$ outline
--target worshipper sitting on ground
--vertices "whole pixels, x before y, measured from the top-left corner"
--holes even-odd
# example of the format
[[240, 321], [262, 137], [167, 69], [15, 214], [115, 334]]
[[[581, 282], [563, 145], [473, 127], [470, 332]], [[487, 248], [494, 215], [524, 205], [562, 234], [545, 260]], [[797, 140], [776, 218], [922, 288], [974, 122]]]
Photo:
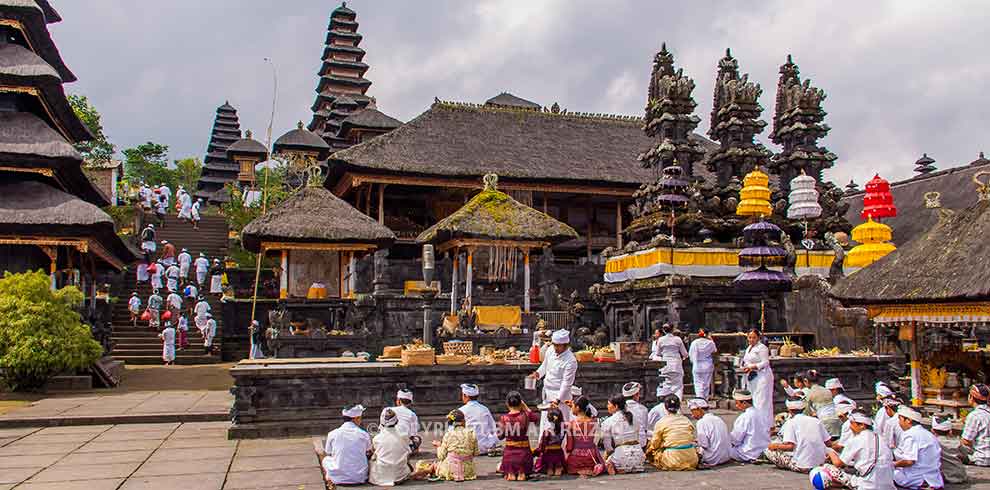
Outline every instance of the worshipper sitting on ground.
[[885, 410], [883, 410], [883, 402], [885, 399], [895, 397], [895, 393], [884, 383], [879, 381], [875, 384], [876, 402], [876, 406], [878, 407], [874, 416], [873, 430], [879, 435], [881, 432], [882, 427], [889, 416]]
[[546, 418], [550, 424], [541, 434], [538, 446], [533, 453], [537, 456], [534, 471], [554, 477], [563, 475], [565, 463], [565, 454], [563, 450], [564, 432], [563, 414], [559, 408], [549, 408], [546, 412]]
[[770, 428], [764, 417], [755, 410], [752, 401], [752, 394], [745, 390], [736, 390], [732, 393], [736, 409], [743, 412], [736, 419], [730, 434], [731, 440], [730, 456], [733, 460], [744, 463], [751, 463], [758, 459], [768, 447], [770, 442]]
[[699, 457], [696, 447], [696, 431], [689, 419], [680, 413], [680, 400], [675, 393], [664, 398], [664, 404], [668, 413], [656, 424], [653, 434], [646, 451], [647, 456], [656, 468], [663, 471], [675, 471], [696, 470], [699, 463]]
[[648, 418], [649, 410], [643, 405], [639, 403], [642, 392], [642, 387], [640, 383], [636, 382], [629, 382], [624, 385], [622, 389], [622, 394], [626, 399], [625, 407], [633, 416], [634, 420], [640, 431], [637, 438], [639, 441], [641, 448], [645, 448], [648, 442], [650, 434], [647, 430]]
[[836, 439], [834, 439], [827, 445], [837, 451], [841, 451], [845, 445], [852, 436], [850, 416], [855, 409], [855, 405], [843, 402], [836, 404], [836, 416], [842, 421], [840, 436]]
[[966, 463], [979, 466], [990, 466], [990, 407], [988, 407], [988, 399], [990, 399], [990, 387], [984, 384], [976, 384], [971, 387], [969, 394], [969, 402], [973, 409], [966, 417], [964, 427], [960, 439], [960, 449]]
[[668, 414], [664, 402], [667, 396], [673, 394], [672, 390], [666, 386], [662, 386], [657, 389], [658, 403], [648, 411], [646, 429], [649, 437], [652, 437], [656, 423]]
[[[849, 417], [851, 429], [854, 434], [840, 453], [830, 448], [826, 452], [829, 463], [813, 469], [810, 475], [812, 486], [818, 490], [829, 488], [847, 488], [855, 490], [895, 490], [893, 479], [893, 464], [891, 450], [882, 443], [879, 436], [870, 429], [874, 420], [861, 412], [853, 412]], [[846, 473], [845, 468], [851, 469], [855, 473]]]
[[687, 404], [692, 416], [696, 421], [695, 425], [697, 441], [697, 450], [699, 454], [699, 469], [710, 468], [726, 463], [730, 460], [730, 435], [724, 420], [708, 412], [709, 405], [706, 399], [690, 399]]
[[370, 460], [368, 482], [378, 486], [393, 486], [409, 478], [411, 474], [411, 468], [409, 464], [409, 458], [411, 451], [409, 437], [404, 431], [399, 429], [400, 418], [393, 409], [386, 408], [382, 413], [380, 419], [380, 431], [374, 437], [372, 441], [373, 454]]
[[362, 484], [366, 482], [368, 477], [368, 457], [372, 454], [371, 436], [361, 426], [362, 419], [365, 408], [359, 404], [343, 410], [344, 423], [339, 427], [329, 432], [322, 448], [317, 445], [316, 450], [317, 454], [320, 459], [325, 481], [332, 486], [342, 484]]
[[429, 475], [431, 480], [462, 481], [473, 480], [477, 479], [474, 458], [478, 453], [478, 443], [473, 430], [466, 426], [464, 413], [456, 408], [447, 415], [447, 429], [441, 441], [434, 440], [433, 444], [437, 449], [437, 460], [431, 463], [421, 462], [417, 465], [416, 478]]
[[941, 474], [941, 447], [936, 437], [922, 425], [923, 419], [921, 413], [909, 407], [901, 405], [896, 412], [898, 423], [903, 432], [897, 446], [894, 450], [894, 484], [900, 488], [913, 489], [929, 488], [938, 489], [944, 488], [944, 481]]
[[520, 392], [512, 391], [507, 395], [506, 405], [510, 412], [500, 417], [500, 437], [505, 439], [503, 455], [498, 471], [503, 474], [505, 479], [511, 481], [525, 481], [528, 475], [533, 473], [533, 456], [528, 435], [529, 424], [539, 424], [540, 414], [530, 410], [523, 400]]
[[790, 416], [781, 428], [781, 442], [771, 442], [764, 454], [768, 460], [779, 468], [806, 474], [813, 468], [820, 465], [825, 461], [826, 443], [830, 441], [831, 437], [818, 419], [803, 413], [806, 407], [806, 401], [799, 398], [792, 398], [785, 403]]
[[480, 393], [479, 387], [474, 384], [462, 384], [460, 388], [463, 405], [459, 410], [464, 415], [467, 427], [471, 428], [475, 435], [480, 454], [487, 454], [497, 447], [499, 440], [496, 423], [489, 409], [477, 400]]
[[902, 406], [902, 402], [893, 395], [882, 400], [882, 408], [878, 411], [877, 418], [881, 412], [885, 415], [881, 420], [878, 426], [876, 422], [874, 428], [881, 437], [881, 439], [886, 445], [892, 449], [898, 445], [903, 434], [903, 430], [899, 423], [896, 413], [898, 409]]
[[399, 389], [396, 395], [395, 406], [388, 408], [394, 411], [399, 419], [398, 429], [402, 432], [409, 436], [412, 453], [415, 454], [418, 450], [421, 444], [422, 440], [419, 434], [419, 422], [418, 417], [414, 411], [410, 408], [413, 404], [413, 395], [412, 391], [404, 389]]
[[825, 381], [825, 388], [829, 390], [832, 394], [833, 400], [833, 404], [836, 406], [841, 403], [849, 403], [855, 408], [857, 404], [854, 400], [847, 396], [844, 391], [844, 387], [838, 378], [831, 378]]
[[836, 416], [833, 401], [833, 397], [831, 391], [819, 384], [820, 377], [817, 370], [811, 369], [804, 373], [803, 385], [807, 387], [806, 404], [805, 414], [813, 417], [817, 417], [829, 434], [835, 437], [839, 437], [841, 430], [841, 423]]
[[568, 422], [565, 443], [565, 467], [568, 474], [577, 475], [583, 478], [600, 475], [605, 469], [605, 462], [598, 449], [596, 442], [596, 437], [599, 432], [598, 422], [591, 415], [589, 398], [582, 396], [575, 400], [568, 400], [564, 402], [571, 411], [572, 419]]
[[939, 419], [933, 416], [931, 420], [932, 433], [935, 435], [941, 447], [941, 470], [943, 478], [946, 483], [960, 484], [968, 482], [968, 477], [962, 455], [960, 450], [961, 446], [959, 439], [952, 437], [953, 426], [951, 417], [946, 417]]
[[[583, 388], [576, 386], [572, 386], [571, 391], [572, 399], [576, 399], [583, 395]], [[598, 410], [594, 407], [593, 403], [589, 405], [592, 417], [597, 419], [598, 415]]]
[[608, 411], [611, 415], [601, 425], [602, 440], [606, 455], [606, 467], [609, 474], [640, 472], [644, 470], [645, 455], [639, 440], [641, 422], [635, 418], [627, 405], [632, 402], [625, 397], [625, 387], [623, 394], [614, 396], [607, 403]]

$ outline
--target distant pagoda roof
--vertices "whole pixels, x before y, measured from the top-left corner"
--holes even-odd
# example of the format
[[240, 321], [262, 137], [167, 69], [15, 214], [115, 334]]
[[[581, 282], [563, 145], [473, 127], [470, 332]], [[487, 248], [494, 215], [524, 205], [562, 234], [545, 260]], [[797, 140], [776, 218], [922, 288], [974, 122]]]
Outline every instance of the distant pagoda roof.
[[230, 146], [241, 139], [241, 135], [236, 110], [227, 100], [222, 105], [217, 108], [206, 155], [204, 159], [204, 171], [197, 184], [196, 196], [205, 198], [214, 203], [226, 202], [229, 198], [219, 194], [225, 184], [236, 180], [239, 166], [229, 159], [227, 151]]
[[[47, 23], [54, 18], [61, 19], [46, 1], [39, 3], [34, 0], [0, 0], [0, 19], [5, 19], [14, 22], [9, 28], [20, 33], [21, 39], [14, 42], [23, 40], [24, 46], [29, 46], [58, 72], [63, 82], [68, 83], [76, 81], [76, 77], [65, 64], [47, 29]], [[46, 13], [54, 16], [51, 18], [47, 17]]]
[[389, 116], [374, 108], [366, 108], [346, 117], [341, 123], [344, 130], [351, 128], [365, 128], [387, 130], [394, 129], [402, 125], [401, 121]]
[[489, 105], [507, 107], [525, 108], [537, 110], [541, 109], [540, 105], [536, 103], [516, 96], [507, 92], [503, 92], [489, 99], [484, 104]]
[[342, 4], [333, 10], [331, 14], [333, 16], [339, 16], [350, 17], [352, 18], [356, 16], [356, 12], [351, 9], [347, 7], [347, 3], [342, 1]]
[[[483, 105], [437, 101], [429, 109], [412, 120], [386, 134], [333, 154], [329, 184], [346, 171], [366, 171], [380, 173], [479, 178], [486, 173], [495, 173], [504, 179], [611, 184], [626, 187], [639, 185], [655, 178], [652, 170], [644, 169], [637, 160], [637, 155], [651, 147], [654, 142], [642, 132], [643, 119], [639, 117], [562, 112], [558, 113]], [[691, 137], [709, 152], [717, 148], [716, 144], [694, 133]], [[710, 181], [715, 179], [699, 161], [694, 174]]]
[[330, 243], [348, 243], [371, 244], [381, 247], [389, 247], [396, 238], [392, 231], [322, 187], [307, 186], [244, 227], [241, 236], [245, 249], [254, 252], [259, 252], [263, 242]]
[[497, 190], [494, 184], [498, 177], [491, 175], [485, 177], [485, 189], [476, 195], [461, 208], [421, 233], [415, 240], [419, 243], [435, 243], [440, 244], [459, 239], [529, 242], [544, 242], [548, 244], [554, 244], [578, 238], [577, 232], [570, 226], [515, 200], [507, 194]]

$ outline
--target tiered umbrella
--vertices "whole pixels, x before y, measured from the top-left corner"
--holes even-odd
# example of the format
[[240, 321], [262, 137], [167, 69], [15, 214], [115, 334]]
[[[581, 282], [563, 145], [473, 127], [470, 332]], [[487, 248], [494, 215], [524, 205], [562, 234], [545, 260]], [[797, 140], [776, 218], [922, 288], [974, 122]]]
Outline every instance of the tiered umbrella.
[[860, 244], [849, 251], [846, 257], [846, 264], [850, 267], [867, 267], [896, 249], [894, 245], [888, 242], [892, 239], [892, 229], [887, 225], [873, 221], [869, 216], [866, 222], [855, 227], [852, 231], [852, 239]]
[[770, 216], [772, 213], [772, 208], [770, 202], [771, 192], [769, 188], [769, 176], [761, 171], [757, 168], [745, 176], [743, 182], [743, 187], [739, 194], [741, 199], [737, 207], [736, 214], [742, 216]]
[[779, 242], [782, 232], [780, 228], [769, 222], [761, 221], [744, 227], [743, 233], [746, 246], [739, 252], [739, 265], [745, 267], [757, 267], [756, 269], [744, 272], [734, 279], [734, 285], [742, 289], [754, 291], [773, 291], [791, 288], [791, 278], [783, 272], [767, 269], [771, 267], [782, 265], [787, 252], [780, 246], [772, 245], [772, 242]]
[[788, 197], [789, 201], [789, 205], [786, 216], [790, 219], [805, 220], [818, 218], [822, 213], [822, 208], [818, 202], [819, 194], [816, 188], [816, 180], [812, 177], [805, 174], [802, 169], [802, 174], [792, 179], [790, 185], [791, 191]]
[[659, 194], [656, 198], [656, 204], [662, 209], [668, 209], [670, 210], [681, 209], [687, 206], [689, 199], [686, 194], [689, 183], [682, 178], [683, 171], [679, 165], [672, 165], [663, 169], [662, 176], [657, 182], [657, 186]]
[[890, 184], [878, 174], [865, 185], [865, 192], [863, 200], [864, 206], [860, 217], [865, 220], [870, 218], [879, 220], [885, 218], [897, 216], [897, 210], [893, 202], [893, 197], [890, 191]]

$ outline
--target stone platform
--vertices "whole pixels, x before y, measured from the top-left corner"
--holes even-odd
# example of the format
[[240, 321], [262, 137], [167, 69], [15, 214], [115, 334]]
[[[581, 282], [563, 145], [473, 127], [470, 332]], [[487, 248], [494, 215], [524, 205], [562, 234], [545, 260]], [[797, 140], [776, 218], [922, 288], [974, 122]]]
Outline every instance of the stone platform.
[[[421, 420], [439, 419], [461, 404], [459, 384], [476, 382], [481, 388], [481, 401], [497, 412], [502, 411], [506, 395], [511, 391], [519, 391], [533, 407], [539, 402], [539, 392], [524, 390], [524, 377], [539, 367], [531, 364], [515, 364], [484, 366], [425, 366], [401, 367], [394, 363], [373, 362], [340, 364], [315, 362], [303, 359], [291, 360], [280, 359], [269, 364], [247, 361], [234, 366], [230, 372], [236, 382], [231, 391], [234, 397], [229, 435], [232, 439], [316, 435], [325, 434], [329, 426], [336, 425], [345, 406], [361, 403], [376, 417], [384, 407], [393, 405], [396, 391], [405, 387], [415, 392], [415, 409]], [[594, 400], [605, 400], [626, 382], [637, 381], [645, 385], [646, 404], [654, 404], [660, 364], [655, 362], [633, 363], [584, 363], [579, 365], [576, 383]]]

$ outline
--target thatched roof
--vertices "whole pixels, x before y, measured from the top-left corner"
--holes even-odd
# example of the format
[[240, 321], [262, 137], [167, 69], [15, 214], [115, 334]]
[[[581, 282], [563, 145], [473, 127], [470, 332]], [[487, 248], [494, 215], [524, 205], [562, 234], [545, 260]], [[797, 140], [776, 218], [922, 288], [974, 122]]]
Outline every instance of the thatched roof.
[[[944, 210], [927, 209], [914, 216], [919, 220], [921, 214], [930, 214], [937, 223], [924, 233], [915, 236], [896, 250], [873, 264], [854, 273], [838, 282], [832, 291], [835, 296], [851, 302], [865, 304], [941, 302], [960, 300], [990, 300], [990, 242], [986, 239], [990, 231], [990, 201], [983, 201], [952, 215]], [[971, 182], [964, 193], [973, 194]]]
[[13, 43], [0, 44], [0, 76], [9, 77], [46, 78], [55, 83], [61, 83], [61, 79], [56, 70], [35, 53], [24, 47]]
[[325, 159], [330, 149], [329, 145], [319, 136], [315, 133], [304, 128], [301, 121], [297, 123], [297, 128], [289, 131], [277, 138], [273, 146], [274, 153], [278, 153], [284, 151], [294, 151], [292, 150], [318, 152], [318, 160]]
[[485, 105], [490, 105], [510, 107], [526, 108], [536, 110], [540, 110], [541, 108], [540, 104], [519, 97], [507, 92], [503, 92], [498, 95], [487, 100]]
[[[553, 113], [522, 109], [443, 102], [436, 102], [428, 110], [409, 122], [387, 133], [332, 155], [329, 186], [347, 171], [355, 171], [480, 179], [485, 173], [492, 172], [507, 180], [582, 183], [631, 187], [655, 179], [652, 170], [643, 169], [637, 159], [639, 154], [657, 144], [657, 140], [649, 138], [642, 131], [643, 120], [639, 117]], [[709, 180], [711, 175], [699, 161], [694, 174]], [[703, 137], [692, 135], [708, 151], [718, 147]]]
[[113, 219], [98, 207], [79, 198], [42, 182], [33, 180], [6, 179], [0, 185], [0, 233], [7, 235], [53, 237], [89, 237], [97, 239], [109, 252], [126, 264], [135, 260], [134, 254], [116, 234]]
[[[30, 44], [39, 55], [49, 63], [59, 74], [62, 80], [67, 83], [77, 81], [76, 77], [65, 64], [49, 33], [46, 23], [52, 21], [56, 18], [60, 19], [47, 2], [42, 2], [41, 6], [34, 0], [0, 0], [0, 18], [19, 21], [23, 24]], [[46, 18], [46, 14], [55, 14], [53, 18]]]
[[238, 140], [231, 144], [227, 149], [227, 155], [231, 158], [235, 155], [257, 156], [263, 158], [261, 159], [267, 158], [268, 152], [264, 145], [251, 137], [251, 133], [249, 130], [243, 138]]
[[[909, 179], [891, 183], [891, 192], [894, 198], [894, 203], [898, 210], [898, 216], [883, 221], [893, 228], [893, 242], [898, 246], [927, 231], [937, 223], [937, 215], [925, 209], [924, 194], [933, 191], [939, 192], [942, 205], [950, 209], [964, 209], [976, 203], [976, 195], [968, 190], [972, 188], [972, 177], [977, 172], [990, 169], [990, 161], [981, 156], [968, 164], [913, 177]], [[860, 215], [862, 211], [864, 190], [844, 196], [843, 201], [850, 205], [845, 217], [852, 223], [859, 223], [863, 221]]]
[[390, 130], [401, 126], [402, 122], [385, 114], [378, 110], [373, 108], [367, 108], [345, 118], [341, 123], [343, 127], [352, 127]]
[[396, 238], [392, 231], [356, 209], [324, 188], [308, 186], [245, 226], [241, 234], [243, 246], [249, 251], [259, 252], [263, 241], [282, 242], [323, 243], [345, 243], [374, 244], [382, 248], [390, 246]]
[[497, 190], [495, 186], [486, 182], [486, 188], [471, 199], [468, 203], [452, 214], [421, 233], [417, 238], [417, 242], [422, 243], [434, 242], [441, 243], [460, 238], [517, 241], [540, 241], [554, 244], [577, 238], [578, 234], [572, 227], [526, 205]]

